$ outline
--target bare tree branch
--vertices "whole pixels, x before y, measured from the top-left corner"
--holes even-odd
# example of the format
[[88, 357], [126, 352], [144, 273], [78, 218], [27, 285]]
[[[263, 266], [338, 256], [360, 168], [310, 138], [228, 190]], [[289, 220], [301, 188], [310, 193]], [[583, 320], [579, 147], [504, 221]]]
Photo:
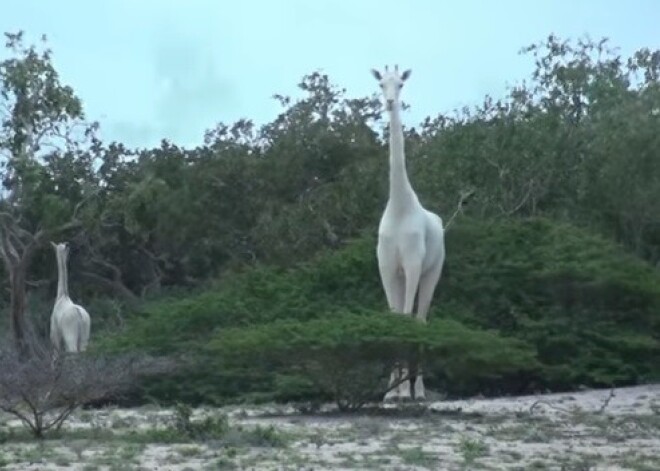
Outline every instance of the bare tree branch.
[[490, 165], [497, 169], [500, 180], [503, 180], [507, 173], [509, 173], [509, 170], [505, 167], [499, 164], [493, 160], [488, 157], [484, 155], [483, 157], [486, 162]]
[[27, 236], [29, 238], [34, 236], [30, 232], [20, 227], [22, 220], [22, 214], [17, 217], [10, 212], [6, 211], [2, 211], [0, 214], [0, 218], [2, 218], [4, 223], [12, 230], [23, 236]]
[[514, 214], [520, 210], [527, 202], [531, 196], [534, 183], [533, 179], [527, 183], [527, 190], [524, 194], [519, 202], [512, 208], [507, 210], [501, 206], [503, 205], [498, 205], [500, 210], [503, 215], [510, 216]]
[[6, 222], [0, 223], [2, 230], [2, 234], [0, 234], [0, 243], [1, 247], [0, 254], [3, 258], [8, 267], [12, 267], [17, 266], [20, 260], [19, 255], [15, 248], [11, 243], [9, 235], [9, 230]]
[[466, 203], [471, 196], [475, 193], [475, 189], [469, 189], [460, 191], [459, 200], [456, 209], [447, 222], [445, 226], [446, 231], [452, 224], [454, 220], [458, 214], [462, 213], [464, 204]]
[[16, 350], [0, 346], [0, 409], [16, 417], [37, 437], [41, 438], [50, 430], [58, 430], [74, 410], [86, 403], [116, 397], [132, 387], [136, 380], [143, 376], [165, 373], [175, 368], [174, 362], [144, 357], [127, 356], [115, 357], [94, 356], [86, 353], [77, 355], [54, 356], [43, 340], [33, 340], [32, 349], [35, 353], [27, 359], [22, 359]]
[[110, 279], [106, 277], [90, 271], [81, 272], [82, 276], [90, 279], [102, 285], [122, 298], [126, 302], [130, 304], [134, 304], [138, 302], [138, 296], [125, 286], [121, 280], [114, 279]]
[[568, 409], [558, 406], [546, 400], [540, 399], [539, 399], [532, 404], [529, 409], [529, 414], [533, 414], [535, 409], [540, 405], [543, 404], [551, 408], [564, 413], [569, 414], [570, 412]]
[[122, 298], [126, 302], [130, 304], [135, 304], [138, 300], [138, 296], [125, 285], [124, 280], [124, 276], [121, 268], [108, 260], [100, 254], [94, 245], [89, 241], [88, 237], [84, 237], [83, 242], [88, 253], [87, 262], [97, 266], [110, 273], [109, 277], [90, 270], [83, 271], [82, 275], [102, 285]]
[[42, 279], [40, 280], [33, 280], [35, 281], [30, 280], [26, 280], [26, 285], [27, 285], [33, 288], [41, 288], [41, 287], [49, 285], [52, 281], [49, 279]]
[[603, 413], [609, 404], [611, 400], [615, 397], [615, 392], [614, 388], [612, 388], [608, 396], [604, 401], [601, 406], [596, 413], [601, 414]]

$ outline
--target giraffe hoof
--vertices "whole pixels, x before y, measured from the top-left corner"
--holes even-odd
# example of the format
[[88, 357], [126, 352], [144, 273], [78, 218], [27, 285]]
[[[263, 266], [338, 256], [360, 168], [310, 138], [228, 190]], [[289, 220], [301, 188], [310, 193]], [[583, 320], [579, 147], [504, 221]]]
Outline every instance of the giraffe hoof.
[[383, 402], [388, 403], [394, 403], [399, 402], [399, 398], [395, 391], [388, 391], [390, 392], [386, 393], [383, 399]]

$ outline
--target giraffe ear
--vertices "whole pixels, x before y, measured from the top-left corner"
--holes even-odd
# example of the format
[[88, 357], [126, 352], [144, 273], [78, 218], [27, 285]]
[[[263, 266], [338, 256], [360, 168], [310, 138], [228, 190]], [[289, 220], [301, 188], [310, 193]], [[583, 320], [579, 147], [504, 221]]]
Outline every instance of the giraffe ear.
[[371, 69], [371, 72], [374, 77], [378, 80], [381, 80], [382, 78], [381, 73], [374, 69]]
[[408, 79], [411, 74], [411, 70], [409, 69], [405, 71], [404, 71], [402, 75], [401, 76], [401, 80], [404, 81]]

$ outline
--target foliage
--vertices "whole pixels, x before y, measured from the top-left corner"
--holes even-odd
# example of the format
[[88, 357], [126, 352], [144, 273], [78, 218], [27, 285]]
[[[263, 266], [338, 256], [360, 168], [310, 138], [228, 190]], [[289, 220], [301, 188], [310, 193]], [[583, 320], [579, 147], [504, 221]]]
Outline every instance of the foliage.
[[[600, 236], [541, 218], [509, 221], [479, 221], [464, 217], [447, 233], [447, 266], [431, 312], [429, 330], [412, 323], [409, 339], [405, 330], [384, 314], [385, 304], [376, 266], [373, 235], [365, 236], [339, 251], [320, 256], [294, 269], [258, 268], [224, 281], [221, 287], [178, 301], [155, 302], [133, 320], [127, 333], [106, 340], [102, 348], [120, 350], [139, 348], [154, 352], [181, 351], [205, 356], [190, 376], [185, 389], [177, 386], [178, 379], [161, 379], [150, 392], [167, 400], [184, 393], [187, 401], [219, 401], [240, 391], [276, 391], [276, 397], [301, 398], [316, 394], [331, 398], [340, 382], [345, 392], [354, 378], [368, 379], [362, 371], [371, 369], [378, 379], [397, 351], [394, 344], [411, 346], [414, 339], [427, 346], [446, 347], [438, 357], [448, 359], [429, 374], [430, 384], [451, 394], [519, 392], [540, 388], [565, 389], [582, 384], [606, 386], [652, 380], [660, 376], [657, 365], [660, 294], [658, 276], [653, 269]], [[483, 372], [518, 364], [517, 357], [503, 348], [484, 349], [495, 341], [480, 334], [484, 328], [528, 344], [539, 361], [534, 375], [504, 375], [499, 379], [487, 377]], [[296, 357], [310, 360], [302, 377], [267, 363], [243, 363], [242, 372], [226, 364], [215, 366], [220, 357], [247, 359], [252, 354], [274, 362], [280, 351], [283, 358], [277, 365], [296, 364]], [[328, 372], [334, 360], [337, 373], [328, 384], [319, 385], [318, 379]], [[204, 346], [208, 341], [217, 351], [211, 354]], [[258, 370], [273, 372], [264, 377]], [[373, 391], [378, 381], [371, 381]]]
[[[275, 95], [283, 110], [273, 121], [257, 128], [249, 119], [217, 124], [198, 147], [186, 150], [166, 140], [152, 149], [129, 149], [117, 142], [103, 143], [94, 135], [98, 125], [86, 122], [82, 103], [72, 88], [61, 82], [46, 44], [26, 46], [22, 33], [6, 34], [9, 57], [0, 64], [0, 152], [3, 156], [3, 198], [0, 202], [0, 249], [10, 290], [0, 296], [13, 337], [21, 343], [29, 334], [29, 309], [40, 333], [55, 289], [55, 260], [45, 240], [68, 238], [72, 244], [71, 285], [74, 296], [85, 300], [97, 322], [92, 349], [127, 353], [137, 349], [165, 355], [188, 354], [190, 386], [185, 386], [175, 374], [149, 381], [148, 392], [171, 401], [217, 401], [246, 390], [256, 398], [333, 394], [328, 385], [289, 371], [251, 375], [243, 367], [218, 371], [208, 349], [228, 331], [245, 340], [257, 336], [260, 329], [283, 336], [284, 325], [298, 326], [307, 345], [273, 344], [284, 357], [325, 337], [322, 323], [337, 320], [340, 334], [349, 338], [386, 309], [374, 253], [376, 226], [387, 192], [387, 145], [380, 105], [375, 96], [353, 98], [319, 71], [301, 78], [298, 98]], [[449, 221], [462, 194], [473, 195], [447, 232], [448, 259], [430, 318], [458, 336], [457, 352], [473, 338], [478, 352], [486, 331], [494, 330], [497, 338], [528, 347], [539, 362], [534, 377], [483, 378], [480, 367], [439, 365], [428, 381], [450, 393], [501, 392], [625, 384], [657, 379], [659, 346], [660, 175], [660, 52], [643, 48], [624, 59], [605, 41], [563, 40], [553, 35], [522, 50], [533, 62], [529, 78], [500, 98], [486, 97], [481, 105], [431, 117], [405, 132], [409, 174], [422, 202]], [[328, 346], [317, 363], [325, 368], [333, 350]], [[450, 375], [451, 367], [475, 375], [459, 379]], [[101, 329], [119, 331], [101, 340]], [[495, 356], [492, 361], [506, 365], [509, 359]]]
[[245, 270], [242, 274], [222, 279], [220, 286], [180, 300], [164, 298], [147, 305], [132, 317], [129, 330], [105, 341], [106, 348], [142, 348], [156, 353], [185, 352], [209, 338], [213, 329], [240, 325], [247, 326], [287, 318], [306, 320], [328, 315], [336, 310], [357, 308], [366, 305], [372, 308], [382, 307], [384, 302], [381, 295], [372, 237], [365, 237], [343, 249], [340, 257], [335, 253], [324, 253], [294, 269], [286, 269], [268, 266]]
[[226, 447], [235, 446], [268, 447], [284, 447], [287, 443], [287, 439], [272, 426], [265, 427], [259, 426], [247, 429], [240, 426], [231, 427], [227, 415], [214, 416], [210, 415], [200, 420], [192, 420], [192, 409], [187, 404], [177, 403], [175, 407], [175, 413], [173, 423], [173, 430], [176, 434], [178, 441], [182, 438], [198, 442], [212, 440], [222, 442]]
[[467, 317], [459, 318], [473, 327], [494, 328], [506, 335], [512, 335], [536, 345], [543, 368], [544, 387], [567, 388], [580, 384], [606, 386], [658, 379], [660, 374], [655, 359], [660, 351], [659, 337], [660, 277], [655, 270], [601, 237], [578, 230], [569, 225], [538, 218], [511, 222], [498, 221], [486, 223], [465, 219], [448, 233], [447, 245], [457, 256], [448, 258], [447, 272], [439, 302], [463, 306]]
[[180, 434], [192, 440], [205, 440], [223, 438], [229, 430], [228, 418], [224, 415], [217, 417], [206, 417], [202, 422], [194, 422], [191, 420], [192, 410], [188, 405], [181, 403], [177, 403], [175, 407], [174, 429]]
[[[457, 383], [529, 374], [535, 365], [534, 352], [520, 342], [499, 337], [495, 334], [467, 328], [450, 320], [436, 320], [429, 325], [395, 314], [373, 312], [360, 315], [344, 313], [305, 322], [286, 320], [250, 327], [224, 329], [213, 338], [208, 348], [220, 371], [236, 371], [241, 368], [243, 374], [276, 376], [281, 375], [298, 376], [310, 382], [315, 394], [334, 399], [341, 410], [358, 409], [368, 401], [379, 400], [387, 390], [389, 375], [396, 362], [421, 352], [421, 359], [426, 377], [442, 375]], [[291, 389], [284, 389], [283, 395], [294, 393]]]
[[660, 52], [641, 49], [625, 60], [606, 41], [566, 40], [550, 35], [546, 41], [524, 48], [522, 52], [533, 57], [534, 67], [529, 80], [511, 87], [507, 96], [497, 99], [486, 97], [481, 105], [454, 114], [425, 119], [409, 155], [412, 178], [419, 193], [428, 197], [428, 204], [446, 215], [461, 189], [477, 189], [467, 211], [476, 217], [543, 216], [588, 227], [616, 240], [641, 257], [655, 264], [659, 262], [658, 243], [660, 188], [654, 176], [659, 174], [660, 150], [656, 129], [660, 123]]

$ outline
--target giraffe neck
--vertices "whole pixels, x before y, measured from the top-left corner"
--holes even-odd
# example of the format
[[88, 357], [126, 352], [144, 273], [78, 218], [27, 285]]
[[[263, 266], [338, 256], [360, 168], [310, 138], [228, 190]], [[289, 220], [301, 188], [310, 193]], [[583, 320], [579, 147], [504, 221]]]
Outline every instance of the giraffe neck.
[[416, 199], [415, 194], [407, 175], [404, 148], [404, 140], [399, 108], [395, 103], [390, 111], [390, 133], [389, 137], [390, 153], [390, 190], [389, 202], [394, 205], [400, 207], [408, 205]]
[[69, 296], [68, 287], [68, 276], [66, 262], [64, 254], [58, 251], [57, 254], [58, 274], [58, 278], [57, 297], [58, 299], [64, 296], [67, 297]]

